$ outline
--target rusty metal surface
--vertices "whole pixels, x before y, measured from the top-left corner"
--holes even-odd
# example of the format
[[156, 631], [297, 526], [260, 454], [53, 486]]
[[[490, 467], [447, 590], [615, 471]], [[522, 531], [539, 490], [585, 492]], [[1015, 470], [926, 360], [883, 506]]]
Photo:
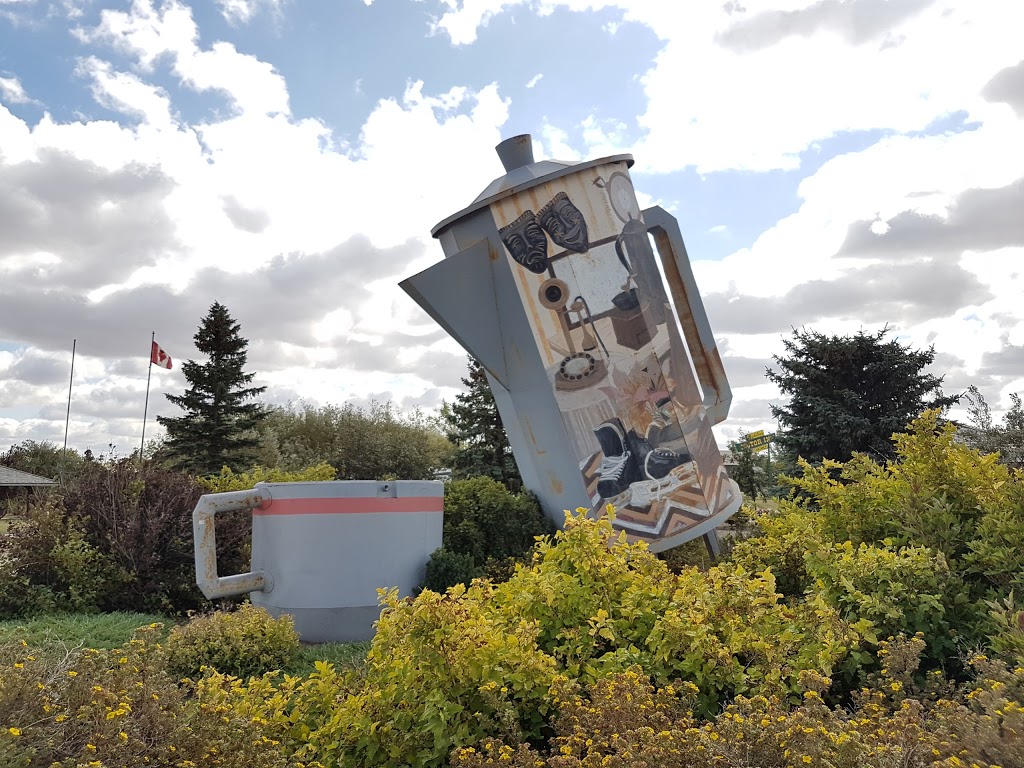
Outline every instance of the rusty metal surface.
[[193, 529], [197, 584], [208, 600], [260, 591], [269, 592], [273, 587], [273, 582], [269, 575], [259, 571], [222, 577], [218, 575], [216, 548], [216, 532], [215, 515], [223, 512], [250, 511], [256, 508], [266, 508], [272, 503], [269, 491], [257, 488], [252, 490], [203, 495], [193, 512]]

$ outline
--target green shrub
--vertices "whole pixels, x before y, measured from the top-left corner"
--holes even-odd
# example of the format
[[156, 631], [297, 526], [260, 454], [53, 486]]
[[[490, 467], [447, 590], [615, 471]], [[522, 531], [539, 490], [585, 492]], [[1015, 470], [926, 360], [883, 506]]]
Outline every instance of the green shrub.
[[443, 548], [449, 551], [470, 555], [475, 565], [481, 567], [490, 559], [518, 558], [529, 552], [537, 536], [548, 535], [554, 532], [554, 526], [543, 514], [535, 497], [529, 494], [512, 494], [499, 482], [490, 478], [479, 477], [463, 480], [455, 480], [446, 484], [444, 506]]
[[550, 690], [556, 675], [554, 660], [536, 648], [535, 628], [526, 621], [509, 626], [502, 617], [487, 609], [484, 586], [454, 587], [447, 596], [424, 590], [414, 601], [399, 599], [394, 591], [381, 596], [384, 609], [366, 661], [358, 676], [338, 674], [330, 664], [318, 663], [316, 672], [304, 680], [270, 675], [246, 683], [216, 675], [199, 683], [205, 699], [269, 723], [277, 729], [273, 736], [301, 761], [349, 768], [443, 765], [451, 749], [495, 733], [511, 738], [538, 738], [551, 710]]
[[[995, 454], [983, 455], [955, 441], [955, 428], [952, 424], [938, 425], [938, 412], [932, 410], [911, 424], [906, 434], [893, 435], [898, 459], [882, 466], [861, 455], [844, 464], [827, 461], [820, 467], [804, 466], [804, 477], [790, 481], [811, 499], [809, 503], [819, 511], [824, 536], [832, 542], [877, 543], [888, 540], [895, 546], [923, 546], [944, 554], [951, 563], [965, 556], [981, 520], [989, 513], [1012, 507], [1011, 489], [1016, 482]], [[839, 480], [832, 477], [838, 470]]]
[[[16, 617], [50, 612], [139, 611], [160, 614], [181, 614], [208, 604], [196, 586], [191, 513], [204, 490], [192, 477], [148, 466], [141, 472], [133, 462], [125, 460], [109, 464], [84, 462], [74, 486], [50, 497], [11, 524], [8, 534], [0, 539], [0, 617]], [[217, 522], [218, 563], [226, 572], [248, 571], [251, 522], [247, 515], [230, 515]]]
[[1002, 646], [1013, 643], [1011, 630], [997, 628], [985, 610], [986, 602], [1004, 600], [1024, 585], [1024, 475], [999, 464], [996, 455], [984, 455], [955, 442], [953, 425], [939, 425], [936, 412], [929, 412], [913, 423], [906, 434], [894, 435], [897, 459], [882, 466], [860, 455], [845, 464], [827, 462], [821, 467], [804, 466], [805, 476], [790, 481], [803, 496], [781, 504], [779, 512], [760, 515], [756, 521], [761, 534], [734, 547], [731, 560], [753, 570], [771, 568], [784, 595], [793, 599], [815, 592], [850, 620], [865, 619], [874, 623], [879, 638], [900, 632], [925, 632], [930, 664], [946, 664], [967, 646], [997, 642], [990, 634], [998, 630]]
[[[92, 464], [81, 474], [77, 488], [64, 497], [65, 513], [80, 520], [90, 543], [105, 554], [114, 564], [121, 579], [98, 606], [103, 611], [143, 611], [162, 614], [181, 614], [208, 604], [196, 585], [191, 513], [204, 489], [190, 476], [149, 466], [140, 471], [133, 462], [125, 460], [111, 465]], [[251, 522], [243, 515], [234, 515], [217, 522], [218, 563], [225, 572], [244, 572], [247, 568]]]
[[1015, 474], [1012, 492], [1017, 497], [1011, 507], [994, 511], [984, 516], [977, 525], [976, 537], [968, 544], [970, 551], [965, 557], [969, 572], [998, 595], [1005, 595], [1011, 591], [1024, 596], [1024, 497], [1024, 483], [1020, 482], [1020, 476]]
[[672, 573], [679, 573], [689, 568], [695, 567], [705, 571], [713, 565], [714, 561], [703, 539], [697, 538], [684, 544], [665, 551], [658, 554], [658, 558], [664, 562]]
[[0, 618], [10, 618], [48, 613], [96, 611], [107, 602], [111, 594], [128, 580], [126, 574], [117, 568], [111, 558], [88, 539], [84, 520], [66, 514], [59, 497], [52, 496], [32, 507], [20, 517], [12, 521], [7, 533], [0, 540]]
[[1024, 607], [1018, 603], [1015, 595], [1012, 591], [1009, 596], [1000, 600], [989, 602], [991, 627], [990, 632], [990, 642], [993, 652], [1011, 662], [1024, 666]]
[[811, 584], [804, 557], [806, 552], [815, 550], [824, 543], [817, 515], [791, 501], [783, 501], [778, 512], [755, 512], [752, 517], [757, 529], [757, 534], [751, 538], [738, 542], [729, 553], [729, 559], [743, 566], [746, 570], [759, 573], [768, 568], [774, 573], [778, 590], [786, 597], [801, 597]]
[[886, 547], [861, 544], [857, 547], [848, 542], [824, 546], [806, 553], [807, 570], [813, 582], [812, 590], [840, 612], [843, 617], [853, 622], [864, 619], [871, 622], [878, 637], [885, 638], [901, 634], [913, 635], [920, 632], [927, 638], [932, 660], [939, 661], [956, 654], [958, 646], [957, 631], [950, 623], [953, 606], [968, 602], [964, 586], [951, 571], [944, 557], [921, 547], [905, 547], [895, 550]]
[[818, 599], [792, 606], [780, 602], [771, 574], [751, 574], [732, 564], [702, 573], [693, 568], [676, 577], [643, 544], [627, 544], [608, 518], [592, 522], [582, 510], [567, 517], [564, 531], [537, 544], [530, 564], [520, 564], [511, 578], [500, 585], [477, 579], [469, 588], [459, 585], [442, 594], [425, 590], [414, 599], [399, 599], [394, 591], [383, 595], [381, 618], [363, 669], [341, 676], [324, 664], [307, 680], [269, 676], [244, 683], [219, 676], [202, 682], [206, 695], [277, 726], [273, 735], [303, 763], [316, 760], [332, 766], [442, 766], [451, 750], [487, 738], [541, 743], [567, 690], [576, 680], [588, 685], [638, 664], [659, 683], [679, 677], [689, 682], [696, 713], [708, 714], [739, 693], [798, 696], [856, 652], [861, 634]]
[[173, 628], [166, 642], [167, 665], [172, 674], [181, 677], [196, 677], [200, 675], [202, 667], [211, 667], [222, 673], [242, 677], [262, 674], [268, 671], [282, 668], [293, 662], [299, 647], [299, 639], [290, 616], [273, 617], [263, 608], [244, 603], [237, 611], [219, 611], [191, 619], [187, 624]]
[[480, 573], [470, 554], [450, 551], [442, 547], [432, 553], [426, 565], [425, 588], [440, 593], [457, 584], [467, 584]]
[[257, 467], [248, 472], [237, 473], [225, 466], [218, 475], [202, 478], [198, 480], [209, 493], [217, 493], [251, 489], [258, 483], [329, 481], [335, 480], [338, 472], [329, 464], [322, 462], [313, 466], [295, 471], [287, 471], [282, 469]]

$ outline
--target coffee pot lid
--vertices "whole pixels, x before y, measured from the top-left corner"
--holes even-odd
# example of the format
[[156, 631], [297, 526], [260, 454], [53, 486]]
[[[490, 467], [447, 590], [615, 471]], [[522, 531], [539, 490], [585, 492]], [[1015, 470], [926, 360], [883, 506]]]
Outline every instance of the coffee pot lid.
[[522, 134], [505, 140], [498, 144], [495, 149], [506, 171], [504, 175], [491, 182], [468, 207], [444, 219], [432, 228], [431, 233], [435, 238], [452, 224], [470, 214], [488, 206], [498, 200], [550, 181], [558, 177], [599, 165], [615, 162], [626, 162], [628, 167], [633, 166], [632, 154], [622, 154], [581, 162], [572, 162], [552, 160], [534, 161], [532, 138], [529, 134]]

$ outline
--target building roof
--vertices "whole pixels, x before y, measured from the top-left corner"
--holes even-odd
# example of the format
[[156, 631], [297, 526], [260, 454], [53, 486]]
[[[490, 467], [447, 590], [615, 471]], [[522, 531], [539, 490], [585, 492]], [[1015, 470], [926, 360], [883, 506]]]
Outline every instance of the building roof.
[[51, 479], [3, 466], [0, 466], [0, 487], [42, 487], [56, 485], [56, 482]]

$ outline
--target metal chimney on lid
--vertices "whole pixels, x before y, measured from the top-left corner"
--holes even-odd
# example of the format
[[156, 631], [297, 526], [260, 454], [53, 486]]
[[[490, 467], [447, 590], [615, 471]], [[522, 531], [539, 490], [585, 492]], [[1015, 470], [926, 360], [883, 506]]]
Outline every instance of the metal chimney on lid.
[[516, 169], [533, 163], [534, 159], [531, 136], [527, 133], [504, 140], [495, 147], [506, 173]]
[[[578, 163], [534, 159], [531, 137], [525, 133], [503, 141], [495, 148], [506, 173], [492, 182], [469, 207], [443, 220], [432, 230], [447, 258], [400, 285], [484, 367], [526, 488], [536, 493], [546, 514], [560, 526], [566, 509], [585, 507], [600, 515], [610, 504], [617, 510], [615, 526], [659, 552], [703, 535], [714, 550], [713, 530], [741, 506], [739, 489], [726, 475], [711, 427], [727, 416], [731, 393], [694, 279], [676, 220], [661, 208], [639, 209], [629, 172], [633, 157], [624, 154]], [[668, 288], [659, 273], [658, 259], [668, 279]]]

